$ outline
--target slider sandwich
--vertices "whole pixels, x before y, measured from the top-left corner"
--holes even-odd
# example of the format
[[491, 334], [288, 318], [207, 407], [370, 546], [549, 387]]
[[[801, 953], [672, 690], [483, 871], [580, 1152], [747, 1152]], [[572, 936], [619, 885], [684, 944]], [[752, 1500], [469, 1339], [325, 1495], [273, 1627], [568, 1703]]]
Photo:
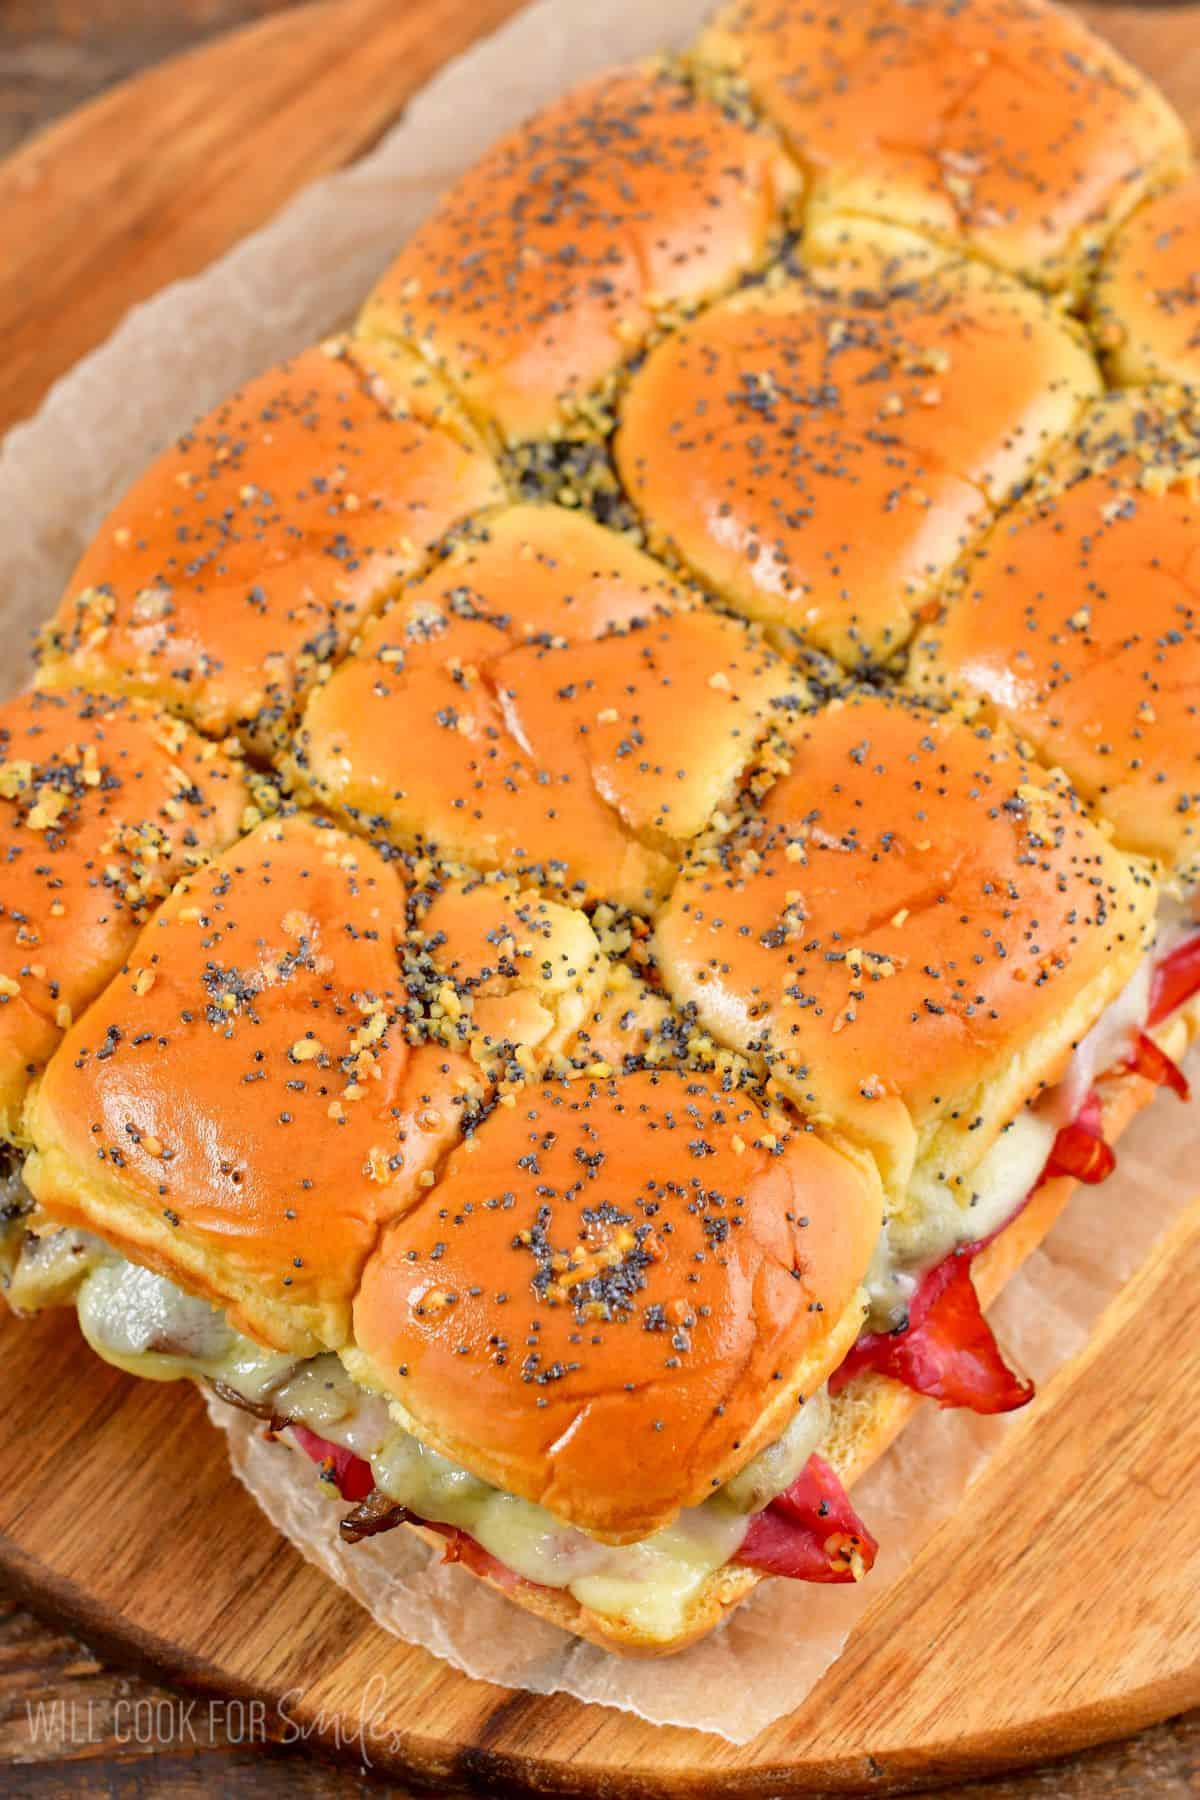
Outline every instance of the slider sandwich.
[[576, 512], [521, 505], [489, 515], [371, 622], [351, 655], [309, 701], [296, 739], [293, 778], [313, 799], [368, 834], [510, 874], [579, 904], [608, 900], [644, 916], [656, 911], [673, 880], [681, 846], [695, 836], [809, 691], [795, 669], [764, 642], [761, 631], [713, 611], [624, 538]]
[[915, 642], [908, 676], [913, 686], [976, 722], [1007, 726], [1047, 764], [1063, 772], [1114, 845], [1155, 873], [1158, 896], [1153, 947], [1133, 975], [1109, 1026], [1093, 1033], [1079, 1053], [1093, 1074], [1104, 1071], [1119, 1033], [1140, 1072], [1183, 1093], [1183, 1081], [1163, 1050], [1178, 1058], [1196, 1021], [1200, 968], [1200, 607], [1189, 571], [1200, 521], [1195, 399], [1186, 389], [1152, 386], [1113, 393], [1086, 409], [1077, 431], [1047, 461], [1021, 502], [1002, 518], [965, 560]]
[[992, 1414], [1025, 1405], [1034, 1390], [996, 1344], [983, 1310], [1075, 1191], [1112, 1171], [1120, 1130], [1163, 1086], [1187, 1099], [1181, 1058], [1200, 1021], [1200, 681], [1194, 395], [1189, 345], [1158, 276], [1190, 255], [1186, 134], [1161, 97], [1074, 20], [1037, 0], [805, 7], [732, 0], [689, 53], [596, 76], [518, 129], [452, 188], [382, 278], [347, 336], [302, 352], [227, 399], [156, 461], [100, 530], [41, 637], [35, 689], [0, 707], [0, 1279], [17, 1313], [72, 1307], [93, 1350], [133, 1375], [198, 1382], [258, 1419], [278, 1450], [317, 1465], [345, 1542], [405, 1528], [541, 1617], [614, 1650], [660, 1654], [694, 1641], [768, 1576], [838, 1584], [867, 1576], [877, 1547], [847, 1494], [922, 1398]]
[[416, 357], [396, 346], [332, 341], [310, 348], [246, 385], [180, 438], [127, 492], [85, 554], [42, 638], [41, 681], [46, 685], [84, 686], [154, 699], [213, 737], [235, 736], [260, 756], [287, 745], [301, 699], [345, 650], [357, 629], [398, 578], [419, 568], [428, 548], [465, 515], [500, 501], [505, 493], [492, 464], [459, 410]]
[[980, 1253], [1002, 1264], [1040, 1239], [1067, 1196], [1058, 1175], [1094, 1182], [1112, 1169], [1111, 1139], [1160, 1078], [1182, 1085], [1141, 1001], [1154, 990], [1157, 885], [1145, 865], [1117, 851], [1064, 783], [1025, 760], [1004, 728], [962, 722], [901, 695], [847, 694], [800, 724], [790, 770], [760, 798], [748, 796], [730, 824], [690, 859], [657, 926], [657, 964], [673, 999], [705, 1028], [761, 1065], [810, 1122], [868, 1150], [881, 1169], [888, 1201], [886, 1224], [869, 1275], [865, 1329], [833, 1385], [876, 1373], [945, 1402], [991, 1413], [1022, 1404], [1033, 1390], [1005, 1365], [984, 1321], [969, 1270]]
[[396, 951], [406, 918], [403, 876], [362, 841], [296, 813], [265, 824], [179, 886], [134, 944], [124, 970], [66, 1037], [28, 1110], [24, 1181], [35, 1202], [13, 1283], [25, 1305], [37, 1304], [37, 1265], [70, 1259], [49, 1297], [74, 1299], [83, 1333], [98, 1353], [143, 1376], [203, 1378], [326, 1464], [345, 1499], [360, 1502], [346, 1524], [351, 1538], [412, 1521], [534, 1610], [597, 1639], [633, 1649], [672, 1649], [706, 1629], [759, 1580], [758, 1565], [817, 1580], [853, 1579], [873, 1552], [831, 1469], [812, 1453], [828, 1419], [823, 1384], [856, 1337], [883, 1205], [870, 1159], [834, 1147], [764, 1100], [733, 1071], [651, 1066], [489, 1081], [475, 1060], [418, 1028], [422, 994], [403, 979]]

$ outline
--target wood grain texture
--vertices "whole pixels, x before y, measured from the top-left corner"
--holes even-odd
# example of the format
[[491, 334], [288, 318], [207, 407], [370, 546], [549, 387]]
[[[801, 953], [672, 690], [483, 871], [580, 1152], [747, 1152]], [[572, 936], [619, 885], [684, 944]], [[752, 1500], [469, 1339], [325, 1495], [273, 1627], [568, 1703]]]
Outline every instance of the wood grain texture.
[[0, 156], [10, 153], [31, 132], [141, 70], [233, 26], [300, 4], [303, 0], [169, 0], [165, 6], [160, 0], [5, 0], [0, 7]]
[[[305, 1717], [336, 1750], [330, 1705], [353, 1714], [365, 1672], [378, 1668], [389, 1680], [389, 1726], [397, 1731], [371, 1748], [377, 1769], [413, 1769], [446, 1791], [449, 1784], [509, 1792], [510, 1781], [544, 1783], [548, 1792], [810, 1792], [815, 1781], [843, 1788], [917, 1784], [1120, 1731], [1195, 1697], [1197, 1565], [1183, 1530], [1200, 1471], [1196, 1440], [1170, 1427], [1184, 1416], [1199, 1367], [1180, 1368], [1176, 1380], [1174, 1345], [1183, 1339], [1178, 1297], [1200, 1275], [1200, 1215], [1180, 1229], [1180, 1267], [1159, 1258], [1119, 1303], [1082, 1364], [1022, 1428], [1014, 1448], [797, 1717], [743, 1753], [568, 1702], [534, 1700], [462, 1681], [421, 1653], [379, 1639], [355, 1609], [281, 1546], [240, 1491], [231, 1491], [219, 1447], [189, 1394], [147, 1392], [98, 1367], [60, 1326], [0, 1332], [7, 1377], [28, 1382], [31, 1405], [0, 1426], [0, 1466], [14, 1469], [43, 1436], [48, 1452], [0, 1503], [11, 1576], [45, 1606], [208, 1692], [277, 1693], [299, 1674]], [[0, 196], [22, 230], [21, 254], [0, 271], [0, 314], [11, 342], [25, 345], [0, 373], [0, 424], [36, 404], [49, 379], [107, 331], [129, 303], [201, 263], [262, 221], [300, 184], [369, 145], [439, 60], [512, 8], [514, 0], [422, 0], [419, 7], [338, 0], [363, 40], [352, 53], [328, 39], [335, 6], [306, 7], [287, 16], [268, 17], [246, 39], [270, 62], [270, 106], [260, 84], [233, 82], [234, 44], [219, 44], [113, 95], [46, 134], [0, 174]], [[87, 1791], [125, 1793], [367, 1792], [367, 1778], [294, 1760], [282, 1765], [260, 1748], [196, 1746], [179, 1730], [157, 1742], [122, 1744], [116, 1708], [164, 1691], [105, 1669], [69, 1638], [47, 1632], [31, 1653], [28, 1620], [0, 1624], [0, 1757], [34, 1755], [24, 1705], [32, 1695], [89, 1701], [98, 1733], [82, 1745], [37, 1746], [38, 1761], [1, 1789], [23, 1793], [80, 1792], [61, 1760], [100, 1774]], [[951, 1796], [1193, 1795], [1200, 1785], [1200, 1725], [1154, 1728], [1135, 1744]], [[1200, 117], [1200, 24], [1180, 10], [1091, 7], [1092, 18]], [[132, 0], [37, 5], [10, 0], [0, 17], [0, 97], [10, 46], [35, 43], [47, 19], [67, 47], [99, 42], [103, 27], [174, 30], [165, 8]], [[1123, 1356], [1132, 1322], [1147, 1315], [1172, 1378], [1152, 1395], [1129, 1394]], [[1052, 1727], [994, 1700], [1032, 1660], [1057, 1666]], [[175, 0], [190, 32], [224, 24], [233, 11], [282, 16], [286, 0]], [[961, 1673], [980, 1654], [980, 1614], [963, 1594], [986, 1596], [985, 1685], [979, 1697]], [[322, 64], [319, 113], [297, 100]], [[1133, 1582], [1126, 1571], [1147, 1544], [1153, 1573]], [[170, 170], [141, 168], [149, 140]], [[1088, 1644], [1090, 1666], [1075, 1672], [1069, 1654]], [[41, 329], [13, 340], [24, 311]], [[391, 30], [387, 54], [372, 58], [379, 31]], [[105, 1519], [120, 1520], [116, 1560]], [[300, 62], [287, 77], [293, 30]], [[181, 1634], [179, 1598], [191, 1598]]]
[[52, 126], [0, 167], [0, 210], [7, 244], [21, 247], [0, 272], [0, 341], [6, 346], [0, 383], [0, 431], [33, 409], [48, 383], [109, 334], [130, 306], [174, 279], [194, 273], [271, 216], [303, 185], [361, 155], [396, 120], [408, 99], [443, 62], [514, 12], [518, 0], [323, 0], [273, 16], [144, 75], [132, 89], [121, 85]]

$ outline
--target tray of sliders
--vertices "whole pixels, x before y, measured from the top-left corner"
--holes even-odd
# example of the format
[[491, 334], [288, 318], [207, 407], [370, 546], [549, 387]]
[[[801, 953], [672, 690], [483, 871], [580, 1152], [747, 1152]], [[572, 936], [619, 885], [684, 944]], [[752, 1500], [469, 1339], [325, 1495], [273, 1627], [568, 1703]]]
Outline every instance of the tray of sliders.
[[[63, 1451], [33, 1420], [77, 1380], [102, 1382], [78, 1489], [166, 1459], [185, 1482], [186, 1625], [115, 1620], [114, 1634], [196, 1681], [279, 1697], [278, 1636], [247, 1599], [244, 1549], [202, 1600], [250, 1505], [199, 1460], [187, 1381], [249, 1418], [271, 1457], [313, 1465], [329, 1491], [328, 1532], [348, 1547], [413, 1534], [517, 1608], [615, 1656], [683, 1656], [769, 1583], [867, 1583], [879, 1546], [853, 1490], [921, 1407], [1015, 1412], [1035, 1390], [998, 1344], [985, 1310], [1078, 1191], [1107, 1180], [1134, 1114], [1189, 1100], [1184, 1058], [1200, 1018], [1200, 706], [1197, 201], [1186, 127], [1157, 89], [1072, 15], [1028, 0], [835, 8], [734, 0], [680, 54], [606, 70], [522, 124], [444, 194], [344, 331], [261, 373], [196, 422], [118, 501], [45, 621], [25, 688], [0, 707], [0, 1104], [6, 1357], [23, 1379], [8, 1451], [48, 1474]], [[103, 1633], [106, 1608], [76, 1560], [54, 1557], [20, 1496], [5, 1523], [8, 1569]], [[397, 1698], [395, 1766], [433, 1774], [483, 1754], [479, 1695], [464, 1682], [459, 1726]], [[349, 1603], [305, 1570], [314, 1666], [339, 1632], [368, 1632], [358, 1677], [389, 1655]], [[203, 1608], [229, 1584], [255, 1654], [210, 1656]], [[1190, 1669], [1149, 1646], [1126, 1685], [1178, 1704]], [[127, 1550], [141, 1548], [154, 1488], [112, 1498]], [[575, 1749], [536, 1761], [537, 1781], [599, 1785]], [[855, 1776], [854, 1758], [794, 1754], [793, 1783]], [[257, 1520], [266, 1585], [300, 1567]], [[665, 1749], [663, 1784], [686, 1778], [686, 1753]], [[1120, 1713], [1117, 1679], [1083, 1732]], [[1166, 1304], [1151, 1270], [1138, 1319]], [[756, 1764], [729, 1750], [730, 1788]]]

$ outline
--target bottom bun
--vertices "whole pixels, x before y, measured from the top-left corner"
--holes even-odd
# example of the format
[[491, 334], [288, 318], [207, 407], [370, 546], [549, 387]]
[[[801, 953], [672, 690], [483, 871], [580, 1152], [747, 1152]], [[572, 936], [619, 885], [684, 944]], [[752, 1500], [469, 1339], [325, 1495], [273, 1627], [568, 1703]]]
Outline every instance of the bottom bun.
[[[768, 1575], [753, 1569], [730, 1563], [707, 1578], [689, 1605], [682, 1626], [668, 1638], [653, 1636], [628, 1619], [592, 1612], [567, 1592], [513, 1578], [506, 1580], [472, 1569], [473, 1573], [529, 1612], [599, 1646], [629, 1655], [660, 1656], [678, 1652], [708, 1633]], [[888, 1377], [870, 1373], [855, 1378], [834, 1398], [830, 1431], [820, 1451], [848, 1488], [874, 1464], [925, 1401], [923, 1397]], [[991, 1304], [1012, 1276], [1040, 1244], [1063, 1211], [1079, 1183], [1063, 1175], [1043, 1183], [1011, 1223], [975, 1259], [972, 1271], [983, 1306]], [[1126, 1074], [1103, 1083], [1103, 1116], [1106, 1141], [1114, 1144], [1135, 1116], [1154, 1099], [1159, 1089], [1138, 1075]], [[1192, 1006], [1154, 1034], [1169, 1054], [1179, 1057], [1200, 1027], [1200, 1006]], [[431, 1546], [445, 1551], [445, 1538], [430, 1528], [411, 1525]]]

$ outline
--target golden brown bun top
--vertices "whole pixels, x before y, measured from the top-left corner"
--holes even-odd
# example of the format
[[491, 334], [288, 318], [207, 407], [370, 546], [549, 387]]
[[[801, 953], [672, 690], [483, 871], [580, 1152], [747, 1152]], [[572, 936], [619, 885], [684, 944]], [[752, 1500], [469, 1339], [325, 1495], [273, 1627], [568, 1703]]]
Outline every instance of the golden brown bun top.
[[908, 224], [1048, 287], [1076, 286], [1113, 223], [1131, 207], [1159, 169], [1182, 165], [1187, 153], [1185, 128], [1156, 89], [1067, 10], [1025, 0], [730, 0], [700, 41], [699, 58], [738, 71], [810, 171], [814, 213], [853, 213]]
[[791, 767], [725, 843], [682, 877], [657, 930], [659, 967], [677, 1001], [694, 1006], [713, 1034], [765, 1058], [781, 1086], [817, 1121], [830, 1123], [879, 1155], [890, 1190], [903, 1193], [916, 1162], [947, 1172], [971, 1168], [1040, 1081], [1057, 1077], [1069, 1049], [1131, 975], [1156, 904], [1153, 885], [1110, 848], [1062, 786], [1025, 762], [1002, 736], [869, 692], [798, 721]]
[[651, 912], [671, 881], [673, 848], [699, 832], [731, 790], [780, 711], [804, 691], [796, 675], [753, 631], [692, 602], [648, 556], [580, 514], [529, 505], [497, 516], [371, 624], [358, 650], [310, 700], [297, 742], [296, 763], [314, 795], [361, 827], [484, 869], [500, 868], [572, 900], [603, 898]]
[[263, 749], [286, 733], [297, 695], [345, 648], [353, 632], [398, 576], [414, 569], [426, 548], [466, 513], [503, 498], [493, 467], [444, 399], [430, 373], [402, 354], [330, 345], [311, 348], [251, 382], [194, 427], [146, 471], [114, 509], [78, 568], [43, 641], [43, 680], [122, 689], [161, 698], [208, 733], [236, 732]]
[[375, 1379], [396, 1395], [421, 1436], [496, 1486], [532, 1499], [584, 1527], [619, 1538], [644, 1535], [708, 1493], [783, 1429], [799, 1398], [812, 1393], [862, 1325], [857, 1291], [879, 1232], [883, 1203], [872, 1173], [739, 1093], [673, 1074], [645, 1072], [610, 1081], [555, 1083], [526, 1090], [485, 1120], [471, 1147], [454, 1150], [432, 1195], [386, 1237], [369, 1263], [355, 1307], [355, 1334]]
[[1200, 575], [1195, 559], [1200, 527], [1195, 397], [1160, 389], [1111, 396], [1092, 407], [1076, 440], [1050, 466], [1023, 504], [1005, 516], [965, 567], [954, 599], [914, 645], [912, 679], [926, 691], [984, 706], [987, 715], [1007, 720], [1047, 763], [1063, 767], [1075, 787], [1114, 827], [1121, 847], [1155, 857], [1188, 882], [1200, 879]]
[[0, 706], [0, 1136], [15, 1134], [23, 1091], [61, 1033], [117, 968], [138, 930], [178, 877], [237, 836], [248, 797], [242, 770], [230, 757], [154, 707], [117, 697], [70, 692], [26, 692]]
[[704, 579], [742, 613], [788, 626], [850, 666], [883, 660], [907, 639], [915, 616], [975, 531], [1076, 417], [1080, 402], [1100, 387], [1096, 367], [1069, 328], [1039, 295], [973, 264], [950, 264], [882, 303], [789, 282], [749, 290], [703, 314], [654, 348], [630, 385], [616, 441], [616, 458], [627, 488], [647, 519], [652, 542]]
[[771, 133], [740, 123], [664, 68], [646, 65], [611, 70], [578, 86], [506, 137], [452, 188], [380, 282], [362, 317], [365, 331], [393, 335], [422, 350], [458, 391], [477, 420], [509, 442], [549, 435], [644, 341], [660, 311], [704, 298], [731, 285], [741, 272], [763, 260], [780, 220], [780, 205], [798, 184], [798, 176]]
[[1200, 382], [1200, 176], [1193, 174], [1174, 187], [1146, 201], [1112, 240], [1095, 286], [1091, 309], [1099, 344], [1106, 350], [1110, 374], [1123, 385], [1157, 381]]
[[381, 1224], [412, 1203], [426, 1169], [459, 1130], [470, 1063], [438, 1048], [410, 1049], [406, 1031], [409, 1002], [396, 954], [405, 921], [405, 885], [397, 871], [362, 842], [301, 816], [267, 823], [179, 887], [135, 944], [126, 968], [68, 1034], [31, 1103], [29, 1184], [48, 1212], [80, 1222], [229, 1309], [255, 1336], [285, 1348], [344, 1342], [351, 1296]]

